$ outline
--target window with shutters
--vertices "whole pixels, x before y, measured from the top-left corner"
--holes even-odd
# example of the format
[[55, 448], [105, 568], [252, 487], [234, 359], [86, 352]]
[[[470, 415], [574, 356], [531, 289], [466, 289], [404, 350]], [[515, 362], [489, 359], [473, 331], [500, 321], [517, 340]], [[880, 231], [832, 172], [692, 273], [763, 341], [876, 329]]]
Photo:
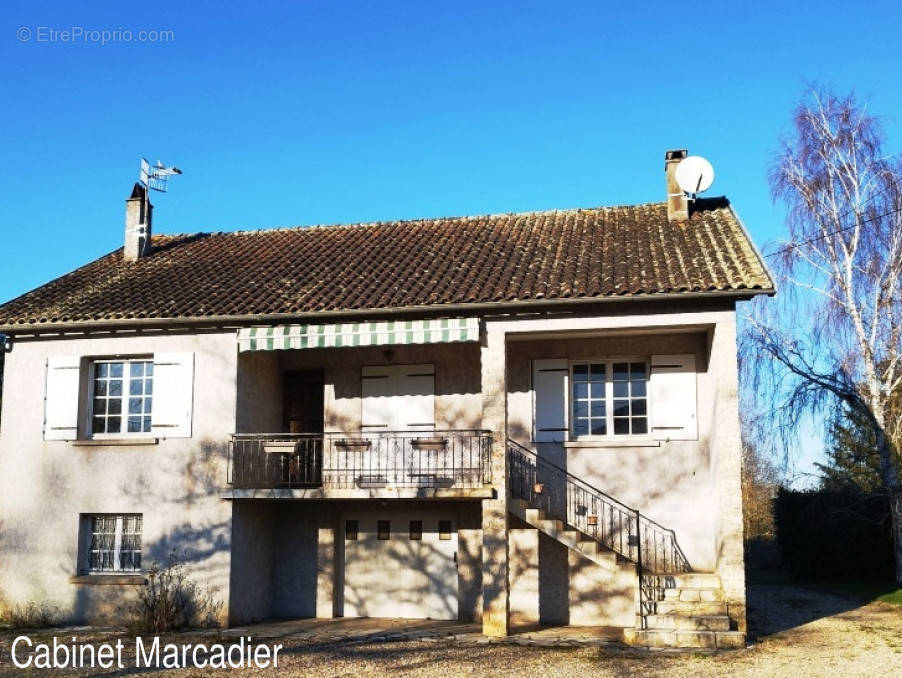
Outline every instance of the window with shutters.
[[141, 571], [142, 561], [142, 538], [143, 518], [142, 514], [100, 514], [100, 515], [82, 515], [83, 547], [80, 560], [82, 571], [89, 573], [116, 573]]
[[91, 432], [92, 436], [140, 434], [151, 433], [153, 397], [153, 361], [145, 358], [122, 360], [97, 360], [92, 363], [90, 412]]
[[116, 439], [132, 439], [191, 438], [192, 434], [194, 387], [194, 353], [156, 353], [152, 355], [124, 357], [92, 356], [51, 356], [46, 363], [44, 411], [44, 440], [73, 441], [94, 438], [111, 445]]
[[572, 439], [615, 436], [644, 436], [649, 433], [648, 416], [648, 364], [644, 361], [603, 361], [572, 362], [570, 372], [570, 432]]

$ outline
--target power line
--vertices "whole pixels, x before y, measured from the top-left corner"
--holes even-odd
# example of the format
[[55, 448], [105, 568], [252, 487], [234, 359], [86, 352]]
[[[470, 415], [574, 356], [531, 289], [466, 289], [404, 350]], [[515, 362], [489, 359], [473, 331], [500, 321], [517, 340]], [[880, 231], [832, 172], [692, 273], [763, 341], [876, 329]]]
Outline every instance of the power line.
[[879, 219], [890, 215], [902, 213], [902, 208], [899, 208], [871, 217], [826, 233], [820, 234], [799, 242], [788, 244], [771, 253], [763, 255], [766, 258], [774, 257], [785, 252], [813, 242], [827, 238]]

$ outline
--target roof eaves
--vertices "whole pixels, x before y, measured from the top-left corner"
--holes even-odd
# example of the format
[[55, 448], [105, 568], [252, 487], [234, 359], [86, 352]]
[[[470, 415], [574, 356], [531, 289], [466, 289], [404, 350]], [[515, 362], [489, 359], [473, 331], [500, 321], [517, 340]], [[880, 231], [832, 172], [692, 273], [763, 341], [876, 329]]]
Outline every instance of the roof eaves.
[[748, 288], [697, 292], [681, 291], [609, 295], [594, 297], [562, 298], [543, 298], [508, 301], [421, 305], [398, 307], [316, 311], [297, 313], [249, 314], [171, 317], [118, 318], [61, 322], [26, 322], [0, 325], [0, 332], [11, 334], [37, 334], [96, 329], [180, 326], [244, 326], [257, 323], [281, 323], [305, 320], [333, 321], [342, 318], [379, 317], [421, 313], [440, 317], [448, 314], [479, 315], [487, 312], [527, 310], [536, 311], [551, 308], [586, 306], [610, 303], [683, 300], [746, 299], [763, 294], [773, 295], [774, 289]]

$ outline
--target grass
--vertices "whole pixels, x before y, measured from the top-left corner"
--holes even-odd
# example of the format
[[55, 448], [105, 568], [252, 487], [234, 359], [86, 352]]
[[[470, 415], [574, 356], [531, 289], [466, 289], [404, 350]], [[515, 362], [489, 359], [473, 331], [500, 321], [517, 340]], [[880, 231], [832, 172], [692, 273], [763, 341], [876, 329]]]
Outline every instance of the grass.
[[830, 581], [817, 583], [816, 587], [832, 593], [858, 601], [867, 602], [878, 601], [888, 603], [902, 608], [902, 588], [894, 582], [854, 581]]

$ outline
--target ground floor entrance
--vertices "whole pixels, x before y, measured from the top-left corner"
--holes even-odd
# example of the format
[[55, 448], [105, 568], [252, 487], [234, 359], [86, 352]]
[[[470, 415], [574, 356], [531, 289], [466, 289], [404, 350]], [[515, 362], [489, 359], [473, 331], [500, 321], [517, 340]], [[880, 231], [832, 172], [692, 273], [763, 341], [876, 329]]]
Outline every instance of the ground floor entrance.
[[344, 554], [342, 604], [341, 616], [449, 620], [458, 619], [458, 540], [456, 515], [451, 512], [422, 510], [410, 511], [371, 510], [348, 512], [342, 525]]
[[454, 500], [296, 500], [242, 499], [233, 501], [229, 625], [245, 624], [266, 619], [329, 618], [366, 619], [404, 619], [431, 621], [477, 622], [481, 611], [482, 567], [481, 501]]

